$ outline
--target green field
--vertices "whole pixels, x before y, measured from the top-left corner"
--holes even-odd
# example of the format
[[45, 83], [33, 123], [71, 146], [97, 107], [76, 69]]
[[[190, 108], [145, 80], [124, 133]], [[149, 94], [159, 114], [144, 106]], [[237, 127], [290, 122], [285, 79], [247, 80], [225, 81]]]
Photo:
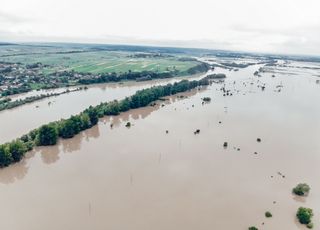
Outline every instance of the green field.
[[41, 71], [45, 74], [48, 74], [57, 71], [69, 71], [73, 70], [77, 72], [104, 73], [109, 73], [114, 72], [118, 73], [132, 71], [140, 72], [141, 71], [146, 71], [163, 72], [176, 69], [180, 74], [184, 74], [188, 69], [195, 66], [200, 63], [193, 61], [179, 61], [179, 56], [167, 57], [152, 57], [144, 58], [132, 57], [133, 52], [100, 51], [89, 51], [91, 52], [71, 53], [34, 53], [12, 56], [6, 56], [0, 57], [0, 61], [13, 62], [18, 62], [26, 64], [30, 64], [40, 62], [48, 66]]

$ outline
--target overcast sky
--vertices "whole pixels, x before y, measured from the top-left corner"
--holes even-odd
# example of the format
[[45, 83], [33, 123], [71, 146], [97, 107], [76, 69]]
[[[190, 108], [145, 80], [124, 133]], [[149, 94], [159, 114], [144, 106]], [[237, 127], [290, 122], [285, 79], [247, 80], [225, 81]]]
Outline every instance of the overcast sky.
[[85, 42], [156, 45], [194, 47], [235, 50], [264, 52], [320, 55], [320, 0], [1, 0], [0, 15], [0, 41], [19, 41]]

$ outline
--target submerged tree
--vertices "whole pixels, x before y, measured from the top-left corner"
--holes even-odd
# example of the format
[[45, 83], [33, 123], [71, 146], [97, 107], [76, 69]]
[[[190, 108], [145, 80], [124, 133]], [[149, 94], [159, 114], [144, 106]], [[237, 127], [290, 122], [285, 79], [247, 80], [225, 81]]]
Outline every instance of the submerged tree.
[[13, 160], [11, 154], [8, 149], [6, 145], [0, 145], [0, 167], [3, 167], [9, 165]]
[[37, 145], [44, 146], [51, 145], [55, 145], [57, 142], [58, 135], [57, 128], [52, 124], [47, 124], [49, 125], [44, 125], [40, 127], [38, 132], [37, 139]]
[[23, 156], [24, 154], [27, 150], [26, 146], [24, 144], [21, 140], [16, 140], [9, 143], [8, 148], [9, 151], [11, 155], [14, 162], [18, 162]]
[[265, 215], [267, 218], [271, 218], [272, 216], [271, 212], [267, 211], [266, 213], [265, 211]]
[[299, 196], [305, 196], [309, 193], [310, 189], [310, 186], [308, 184], [304, 183], [300, 183], [294, 188], [292, 189], [293, 193]]
[[313, 210], [309, 208], [300, 207], [298, 210], [296, 215], [298, 219], [301, 224], [306, 224], [306, 225], [311, 223], [311, 219], [313, 216]]

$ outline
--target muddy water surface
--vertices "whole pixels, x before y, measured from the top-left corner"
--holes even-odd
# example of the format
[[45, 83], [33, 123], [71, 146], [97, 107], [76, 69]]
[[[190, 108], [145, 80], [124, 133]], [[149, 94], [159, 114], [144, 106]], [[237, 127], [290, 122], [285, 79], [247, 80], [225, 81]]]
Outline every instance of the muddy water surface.
[[[281, 229], [305, 229], [295, 221], [295, 212], [299, 206], [313, 207], [315, 227], [320, 226], [320, 173], [319, 169], [320, 157], [320, 105], [317, 101], [320, 97], [320, 87], [311, 76], [302, 76], [280, 75], [273, 78], [268, 73], [258, 79], [244, 70], [230, 74], [225, 87], [233, 96], [224, 96], [220, 89], [224, 84], [215, 84], [198, 92], [194, 91], [185, 94], [186, 98], [171, 97], [170, 101], [158, 102], [157, 106], [132, 111], [116, 117], [101, 118], [99, 125], [78, 135], [74, 139], [60, 141], [58, 146], [41, 148], [29, 153], [23, 161], [0, 171], [0, 213], [3, 229], [22, 230], [91, 229], [134, 230], [221, 229], [232, 230], [236, 229], [245, 230], [252, 225], [268, 230]], [[306, 199], [298, 199], [291, 194], [291, 189], [299, 182], [307, 182], [311, 187], [311, 192]], [[201, 98], [207, 96], [212, 97], [212, 102], [203, 104]], [[270, 211], [274, 216], [268, 220], [264, 217], [265, 211]], [[127, 120], [133, 124], [130, 129], [125, 127]], [[224, 149], [222, 144], [228, 141], [228, 148]], [[195, 129], [200, 129], [200, 134], [194, 135]], [[261, 143], [256, 142], [256, 138], [261, 138]], [[266, 87], [263, 91], [261, 85]]]

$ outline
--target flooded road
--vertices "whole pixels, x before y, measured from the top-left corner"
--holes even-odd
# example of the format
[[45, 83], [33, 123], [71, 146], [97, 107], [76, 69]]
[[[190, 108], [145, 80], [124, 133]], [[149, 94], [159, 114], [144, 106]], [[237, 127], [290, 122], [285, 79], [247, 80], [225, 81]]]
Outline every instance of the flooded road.
[[[224, 84], [214, 84], [203, 90], [184, 93], [185, 98], [171, 97], [169, 101], [159, 102], [157, 106], [134, 110], [115, 117], [108, 117], [101, 119], [98, 125], [69, 140], [61, 140], [57, 146], [39, 148], [29, 153], [23, 161], [0, 171], [0, 213], [3, 229], [18, 230], [54, 230], [58, 229], [97, 230], [111, 229], [116, 230], [173, 230], [182, 229], [187, 230], [202, 229], [244, 230], [253, 225], [265, 230], [286, 229], [304, 229], [295, 219], [296, 210], [301, 206], [313, 208], [315, 215], [313, 219], [316, 227], [320, 225], [320, 166], [320, 105], [317, 100], [320, 96], [320, 85], [315, 83], [318, 78], [308, 75], [295, 75], [279, 74], [274, 77], [269, 73], [264, 74], [259, 78], [253, 76], [254, 66], [236, 72], [225, 72], [229, 75]], [[308, 198], [298, 199], [291, 194], [292, 187], [301, 182], [306, 182], [312, 187]], [[264, 214], [268, 210], [274, 215], [271, 219], [266, 219]], [[211, 97], [211, 103], [202, 103], [202, 97]], [[127, 120], [134, 124], [129, 128], [125, 127]], [[88, 99], [78, 96], [79, 104]], [[223, 142], [228, 142], [228, 148], [223, 148]], [[229, 92], [229, 96], [220, 89], [222, 88]], [[200, 134], [193, 134], [199, 128]], [[78, 107], [76, 97], [73, 102]], [[261, 138], [261, 143], [257, 142], [257, 138]]]

